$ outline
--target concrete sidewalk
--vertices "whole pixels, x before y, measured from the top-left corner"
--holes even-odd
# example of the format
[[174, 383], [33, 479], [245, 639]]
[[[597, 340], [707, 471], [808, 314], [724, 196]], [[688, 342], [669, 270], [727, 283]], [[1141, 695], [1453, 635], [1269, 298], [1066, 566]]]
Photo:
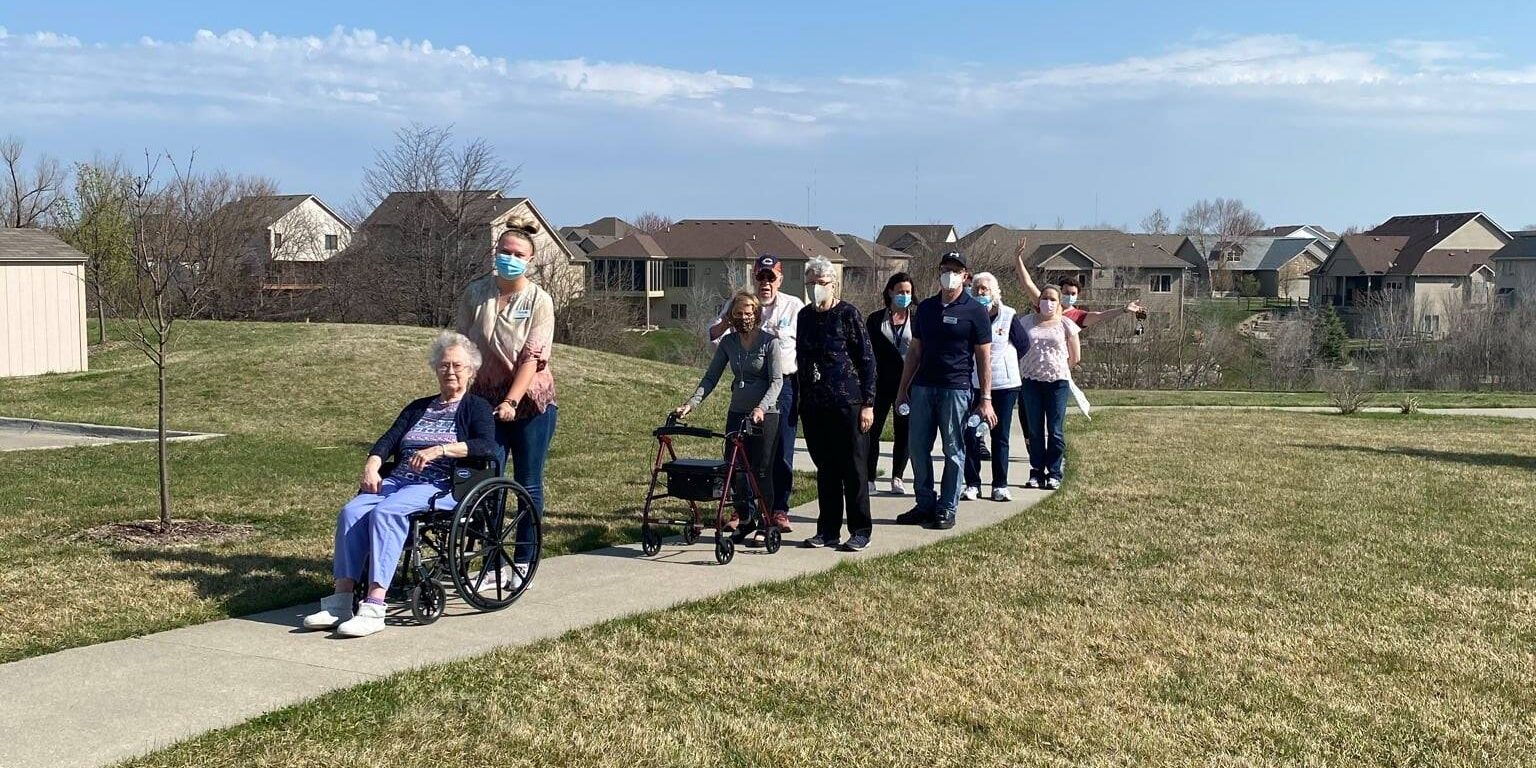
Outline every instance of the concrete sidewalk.
[[[618, 617], [658, 610], [739, 588], [828, 570], [844, 560], [861, 560], [910, 549], [973, 531], [1016, 515], [1047, 494], [1016, 487], [1028, 477], [1023, 438], [1014, 422], [1012, 474], [1015, 502], [963, 501], [954, 530], [938, 531], [892, 524], [893, 517], [911, 506], [914, 497], [875, 496], [871, 502], [876, 525], [869, 550], [858, 554], [798, 548], [800, 542], [814, 533], [815, 503], [794, 509], [795, 530], [776, 555], [741, 548], [729, 566], [715, 564], [711, 536], [690, 547], [671, 535], [656, 558], [643, 558], [638, 544], [549, 559], [542, 564], [533, 587], [518, 603], [499, 613], [477, 614], [452, 601], [445, 618], [428, 627], [394, 626], [370, 638], [346, 640], [298, 629], [301, 616], [316, 607], [312, 604], [75, 649], [0, 666], [0, 766], [7, 768], [60, 768], [102, 765], [139, 755], [213, 729], [234, 725], [271, 710], [403, 670], [485, 653], [499, 647], [526, 644]], [[410, 618], [408, 609], [391, 605], [392, 624]], [[808, 455], [801, 455], [796, 467], [811, 468]], [[888, 476], [891, 461], [887, 454], [879, 463]]]

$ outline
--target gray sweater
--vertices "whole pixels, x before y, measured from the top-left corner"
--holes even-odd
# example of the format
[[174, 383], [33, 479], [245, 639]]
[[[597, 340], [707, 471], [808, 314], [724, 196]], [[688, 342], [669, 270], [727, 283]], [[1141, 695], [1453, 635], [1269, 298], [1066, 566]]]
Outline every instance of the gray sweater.
[[735, 377], [729, 408], [731, 412], [746, 413], [755, 408], [761, 408], [767, 413], [777, 413], [777, 402], [782, 386], [782, 377], [777, 356], [778, 340], [771, 333], [759, 330], [750, 348], [744, 348], [742, 337], [736, 333], [729, 333], [721, 338], [711, 362], [688, 405], [695, 408], [716, 388], [728, 362]]

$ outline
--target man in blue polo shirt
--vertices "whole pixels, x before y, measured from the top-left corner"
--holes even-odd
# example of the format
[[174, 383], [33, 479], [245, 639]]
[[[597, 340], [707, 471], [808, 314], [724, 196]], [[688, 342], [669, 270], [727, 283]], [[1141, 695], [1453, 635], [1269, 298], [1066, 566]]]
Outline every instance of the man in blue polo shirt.
[[[953, 528], [961, 491], [960, 480], [965, 461], [962, 434], [963, 421], [972, 409], [972, 371], [979, 377], [979, 406], [975, 409], [990, 428], [997, 422], [991, 403], [991, 320], [986, 310], [963, 290], [971, 275], [960, 253], [945, 253], [940, 262], [940, 292], [918, 304], [912, 323], [912, 333], [896, 403], [910, 406], [909, 443], [917, 501], [915, 508], [896, 517], [899, 524], [920, 524], [939, 529]], [[940, 492], [935, 495], [931, 451], [936, 436], [941, 439], [945, 460]]]

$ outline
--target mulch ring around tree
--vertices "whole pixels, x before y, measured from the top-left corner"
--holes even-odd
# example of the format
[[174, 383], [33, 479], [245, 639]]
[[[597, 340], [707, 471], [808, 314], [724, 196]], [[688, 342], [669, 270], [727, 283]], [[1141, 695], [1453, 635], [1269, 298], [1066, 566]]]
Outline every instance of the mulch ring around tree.
[[247, 524], [232, 524], [206, 520], [174, 520], [169, 531], [162, 530], [161, 522], [158, 519], [104, 524], [82, 532], [84, 538], [104, 544], [146, 546], [183, 546], [227, 542], [242, 539], [255, 533], [255, 527]]

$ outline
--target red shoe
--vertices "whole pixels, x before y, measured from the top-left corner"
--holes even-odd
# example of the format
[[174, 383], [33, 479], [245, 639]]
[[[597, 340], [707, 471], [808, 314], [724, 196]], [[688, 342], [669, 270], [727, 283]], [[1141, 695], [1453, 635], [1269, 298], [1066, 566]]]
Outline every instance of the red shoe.
[[777, 511], [772, 514], [772, 524], [776, 526], [781, 533], [787, 533], [792, 532], [789, 517], [787, 511]]

